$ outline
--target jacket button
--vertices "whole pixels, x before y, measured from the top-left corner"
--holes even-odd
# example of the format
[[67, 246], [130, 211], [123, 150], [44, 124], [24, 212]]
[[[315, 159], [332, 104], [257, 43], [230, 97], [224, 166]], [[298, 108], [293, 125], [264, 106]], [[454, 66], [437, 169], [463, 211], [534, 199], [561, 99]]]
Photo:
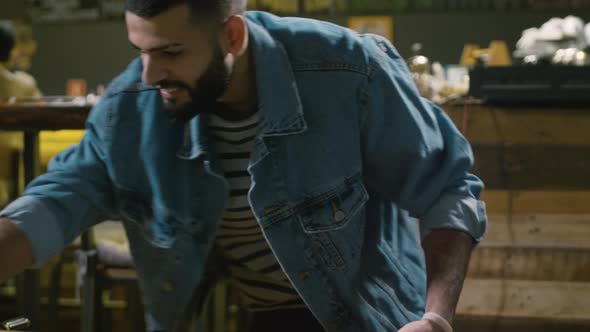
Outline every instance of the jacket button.
[[338, 210], [334, 212], [334, 219], [336, 222], [340, 222], [344, 220], [346, 216], [344, 212], [342, 210]]
[[167, 291], [165, 292], [170, 292], [174, 290], [174, 285], [171, 281], [167, 281], [162, 284], [162, 290]]
[[304, 281], [310, 277], [310, 273], [306, 271], [302, 271], [304, 272], [300, 272], [299, 275], [298, 274], [300, 280]]

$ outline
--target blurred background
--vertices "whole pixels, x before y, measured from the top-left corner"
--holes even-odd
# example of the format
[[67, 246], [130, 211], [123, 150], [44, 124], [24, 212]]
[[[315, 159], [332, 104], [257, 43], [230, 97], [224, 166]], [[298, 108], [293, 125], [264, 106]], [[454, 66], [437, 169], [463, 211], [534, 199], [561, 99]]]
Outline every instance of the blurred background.
[[[434, 60], [449, 64], [458, 63], [465, 43], [487, 45], [493, 40], [504, 40], [510, 48], [514, 47], [522, 31], [530, 27], [538, 27], [553, 17], [579, 16], [586, 22], [590, 21], [590, 5], [588, 1], [542, 0], [389, 0], [250, 0], [250, 9], [270, 11], [282, 15], [314, 17], [347, 26], [349, 16], [384, 15], [391, 17], [394, 23], [391, 33], [396, 47], [408, 58], [412, 54], [411, 45], [417, 42], [422, 43], [424, 53]], [[32, 23], [35, 38], [38, 44], [36, 55], [30, 70], [45, 95], [63, 95], [66, 79], [78, 77], [84, 78], [91, 89], [106, 83], [122, 70], [136, 54], [127, 41], [120, 0], [35, 0], [3, 0], [0, 4], [0, 19], [25, 19]], [[57, 6], [58, 3], [68, 3], [69, 6]]]

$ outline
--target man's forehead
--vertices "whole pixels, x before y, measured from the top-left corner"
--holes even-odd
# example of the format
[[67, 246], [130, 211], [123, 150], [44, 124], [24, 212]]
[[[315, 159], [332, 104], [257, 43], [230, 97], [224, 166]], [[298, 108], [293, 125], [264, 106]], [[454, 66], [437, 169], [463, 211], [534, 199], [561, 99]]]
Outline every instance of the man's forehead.
[[125, 15], [131, 14], [135, 15], [137, 14], [148, 20], [161, 20], [172, 19], [189, 18], [191, 15], [191, 7], [186, 3], [178, 3], [180, 4], [173, 5], [166, 8], [163, 8], [157, 11], [145, 11], [141, 9], [125, 9]]
[[203, 39], [204, 32], [190, 21], [190, 16], [183, 17], [179, 15], [175, 17], [170, 15], [166, 12], [157, 16], [149, 18], [143, 18], [131, 12], [126, 12], [125, 16], [129, 41], [136, 47], [145, 50], [155, 48], [161, 48], [166, 45], [173, 45], [177, 46], [197, 42]]
[[138, 29], [152, 31], [181, 30], [190, 28], [192, 24], [190, 24], [191, 17], [189, 12], [182, 10], [182, 8], [175, 7], [158, 15], [151, 17], [143, 17], [129, 11], [125, 11], [125, 20], [128, 29]]

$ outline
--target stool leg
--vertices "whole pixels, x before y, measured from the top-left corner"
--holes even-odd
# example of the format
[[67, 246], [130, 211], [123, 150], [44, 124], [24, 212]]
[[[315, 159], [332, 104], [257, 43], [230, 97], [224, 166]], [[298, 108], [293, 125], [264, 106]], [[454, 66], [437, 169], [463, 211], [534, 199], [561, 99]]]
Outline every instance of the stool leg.
[[100, 310], [102, 305], [102, 288], [100, 282], [98, 282], [96, 270], [98, 257], [95, 250], [84, 252], [83, 250], [80, 254], [85, 256], [85, 269], [83, 277], [82, 293], [83, 299], [81, 328], [81, 332], [101, 332], [100, 326], [101, 320]]
[[131, 332], [142, 332], [146, 331], [144, 316], [144, 312], [143, 305], [141, 301], [141, 296], [138, 285], [134, 284], [129, 286], [127, 290], [127, 299], [129, 314], [131, 321]]
[[49, 331], [53, 331], [57, 332], [60, 331], [59, 322], [59, 301], [61, 286], [61, 281], [62, 271], [64, 260], [63, 254], [59, 256], [59, 259], [55, 265], [52, 270], [51, 277], [51, 287], [49, 293], [48, 316], [48, 325]]
[[[113, 330], [113, 314], [111, 309], [106, 308], [103, 306], [101, 311], [102, 321], [101, 326], [102, 330], [100, 331], [105, 332], [112, 332]], [[107, 289], [103, 283], [102, 289]], [[107, 282], [101, 279], [100, 278], [101, 282]]]

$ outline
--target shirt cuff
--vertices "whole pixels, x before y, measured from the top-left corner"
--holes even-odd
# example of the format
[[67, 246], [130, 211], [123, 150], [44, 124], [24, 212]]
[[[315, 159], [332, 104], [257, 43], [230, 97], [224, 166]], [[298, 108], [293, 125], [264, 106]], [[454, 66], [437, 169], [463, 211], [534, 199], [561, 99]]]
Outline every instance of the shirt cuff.
[[56, 254], [63, 247], [63, 235], [56, 217], [52, 214], [50, 209], [45, 205], [41, 199], [31, 196], [22, 196], [7, 206], [4, 210], [0, 211], [0, 217], [4, 217], [10, 219], [17, 228], [24, 232], [30, 241], [33, 250], [34, 260], [34, 267], [40, 267]]
[[484, 237], [487, 227], [487, 218], [484, 201], [462, 195], [450, 194], [444, 194], [427, 212], [420, 220], [420, 232], [422, 241], [432, 231], [436, 229], [447, 229], [461, 231], [465, 232], [472, 236], [476, 242], [480, 242]]

